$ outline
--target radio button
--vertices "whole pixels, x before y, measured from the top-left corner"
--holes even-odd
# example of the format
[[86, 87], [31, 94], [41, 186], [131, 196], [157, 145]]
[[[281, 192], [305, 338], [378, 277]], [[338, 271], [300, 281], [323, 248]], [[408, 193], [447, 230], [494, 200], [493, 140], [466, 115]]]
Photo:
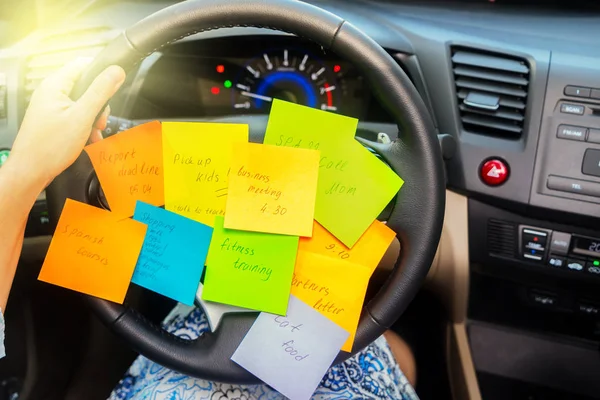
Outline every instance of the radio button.
[[549, 175], [547, 181], [547, 185], [548, 189], [555, 190], [596, 197], [600, 197], [600, 183], [580, 180], [552, 175]]
[[562, 139], [566, 139], [580, 141], [585, 141], [588, 129], [584, 127], [575, 126], [571, 125], [559, 125], [557, 132], [557, 137]]
[[567, 233], [561, 232], [556, 232], [556, 231], [552, 233], [552, 237], [550, 243], [550, 252], [554, 254], [563, 255], [567, 255], [569, 248], [571, 239], [571, 235]]
[[583, 174], [595, 176], [600, 176], [600, 150], [592, 149], [586, 149], [583, 160], [582, 169]]
[[591, 93], [591, 89], [589, 88], [574, 86], [569, 85], [564, 88], [564, 94], [568, 96], [578, 97], [589, 98]]
[[591, 143], [593, 143], [600, 144], [600, 129], [594, 129], [590, 128], [588, 131], [588, 136], [587, 141]]
[[585, 269], [585, 261], [580, 260], [576, 259], [568, 259], [567, 262], [566, 266], [568, 270], [579, 272], [583, 272]]
[[583, 115], [585, 111], [585, 107], [581, 105], [565, 103], [562, 103], [560, 107], [560, 112], [563, 113], [578, 115]]
[[555, 268], [566, 268], [566, 260], [564, 257], [553, 255], [551, 255], [548, 260], [548, 265]]

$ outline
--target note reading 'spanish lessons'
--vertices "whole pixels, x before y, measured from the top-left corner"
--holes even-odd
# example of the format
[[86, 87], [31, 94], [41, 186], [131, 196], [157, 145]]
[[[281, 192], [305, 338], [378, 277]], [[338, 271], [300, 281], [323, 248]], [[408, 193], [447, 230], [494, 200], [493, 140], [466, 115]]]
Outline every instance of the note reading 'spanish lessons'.
[[[402, 179], [372, 153], [354, 139], [357, 120], [274, 99], [269, 118], [264, 143], [281, 146], [318, 149], [321, 153], [320, 160], [315, 219], [349, 248], [353, 246], [399, 190], [403, 183]], [[320, 122], [320, 126], [315, 126], [309, 121], [313, 119]]]
[[138, 201], [133, 218], [147, 225], [148, 229], [144, 241], [132, 279], [133, 283], [149, 289], [187, 305], [193, 305], [195, 296], [204, 266], [212, 234], [212, 228], [208, 226], [163, 209]]
[[147, 226], [141, 223], [114, 213], [69, 199], [67, 198], [38, 279], [42, 281], [118, 303], [123, 303], [142, 245]]
[[297, 256], [296, 265], [293, 276], [291, 293], [349, 332], [350, 336], [341, 349], [351, 352], [371, 271], [361, 265], [350, 263], [346, 261], [309, 252], [299, 252]]
[[207, 318], [211, 332], [214, 332], [218, 327], [224, 315], [232, 313], [239, 313], [256, 312], [255, 310], [219, 303], [207, 301], [202, 299], [203, 285], [201, 282], [196, 293], [196, 300], [202, 308]]
[[163, 147], [165, 178], [165, 208], [176, 213], [210, 226], [214, 225], [214, 220], [217, 215], [223, 216], [225, 211], [232, 147], [232, 143], [248, 142], [248, 126], [242, 124], [163, 122]]
[[265, 313], [260, 314], [231, 358], [235, 362], [287, 397], [292, 400], [306, 400], [310, 398], [340, 350], [342, 344], [348, 336], [348, 332], [323, 316], [294, 296], [290, 296], [286, 317]]
[[299, 251], [307, 251], [317, 253], [331, 257], [336, 257], [340, 259], [365, 266], [373, 272], [386, 252], [396, 235], [394, 231], [376, 219], [351, 249], [344, 245], [321, 225], [315, 220], [313, 230], [313, 236], [310, 238], [300, 238], [299, 247]]
[[216, 217], [213, 235], [209, 250], [202, 299], [209, 301], [218, 302], [241, 307], [283, 315], [286, 311], [298, 245], [298, 236], [291, 236], [232, 230], [223, 228], [223, 217]]
[[230, 176], [225, 221], [225, 228], [271, 233], [305, 236], [311, 236], [314, 215], [318, 174], [319, 151], [315, 150], [298, 149], [251, 143], [237, 143], [233, 145], [232, 162], [232, 171]]
[[134, 212], [136, 201], [140, 200], [153, 205], [159, 206], [164, 204], [164, 189], [162, 159], [161, 123], [157, 121], [153, 121], [130, 129], [89, 145], [84, 148], [90, 158], [112, 212], [128, 216], [132, 216]]

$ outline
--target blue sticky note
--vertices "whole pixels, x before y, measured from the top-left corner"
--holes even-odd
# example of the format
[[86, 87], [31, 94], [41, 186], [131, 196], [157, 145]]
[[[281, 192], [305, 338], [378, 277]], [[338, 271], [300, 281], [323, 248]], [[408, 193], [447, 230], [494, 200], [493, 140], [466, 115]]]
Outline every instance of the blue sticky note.
[[169, 211], [138, 201], [135, 210], [133, 219], [148, 225], [146, 236], [140, 253], [132, 279], [133, 283], [149, 289], [187, 305], [193, 305], [196, 293], [204, 267], [213, 230], [211, 227], [205, 225]]
[[258, 317], [231, 358], [235, 362], [291, 400], [309, 400], [350, 334], [349, 333], [308, 305], [291, 294], [288, 304], [287, 315], [283, 316], [262, 312]]

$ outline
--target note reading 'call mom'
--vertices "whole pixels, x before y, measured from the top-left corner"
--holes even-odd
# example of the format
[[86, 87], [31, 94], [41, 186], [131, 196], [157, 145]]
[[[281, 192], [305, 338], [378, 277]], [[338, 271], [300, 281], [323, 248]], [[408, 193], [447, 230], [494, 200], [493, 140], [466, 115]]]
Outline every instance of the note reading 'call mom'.
[[318, 174], [319, 152], [315, 150], [299, 149], [249, 143], [237, 143], [233, 145], [231, 176], [230, 176], [225, 221], [225, 228], [271, 233], [305, 236], [311, 236], [314, 216]]

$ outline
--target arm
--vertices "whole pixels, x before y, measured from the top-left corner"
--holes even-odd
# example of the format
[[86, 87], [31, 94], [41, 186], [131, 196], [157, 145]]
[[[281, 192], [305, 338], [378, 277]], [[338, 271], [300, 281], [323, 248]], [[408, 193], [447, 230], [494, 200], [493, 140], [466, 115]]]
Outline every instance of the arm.
[[95, 124], [94, 121], [108, 100], [118, 90], [125, 78], [125, 73], [120, 67], [114, 66], [108, 68], [98, 76], [81, 98], [74, 102], [68, 97], [74, 84], [87, 63], [79, 60], [67, 65], [41, 83], [33, 96], [7, 162], [0, 169], [0, 258], [0, 311], [5, 309], [9, 293], [14, 277], [23, 241], [25, 227], [28, 215], [38, 195], [54, 178], [75, 161], [90, 138], [94, 141], [101, 138], [101, 131], [105, 126], [109, 107]]

